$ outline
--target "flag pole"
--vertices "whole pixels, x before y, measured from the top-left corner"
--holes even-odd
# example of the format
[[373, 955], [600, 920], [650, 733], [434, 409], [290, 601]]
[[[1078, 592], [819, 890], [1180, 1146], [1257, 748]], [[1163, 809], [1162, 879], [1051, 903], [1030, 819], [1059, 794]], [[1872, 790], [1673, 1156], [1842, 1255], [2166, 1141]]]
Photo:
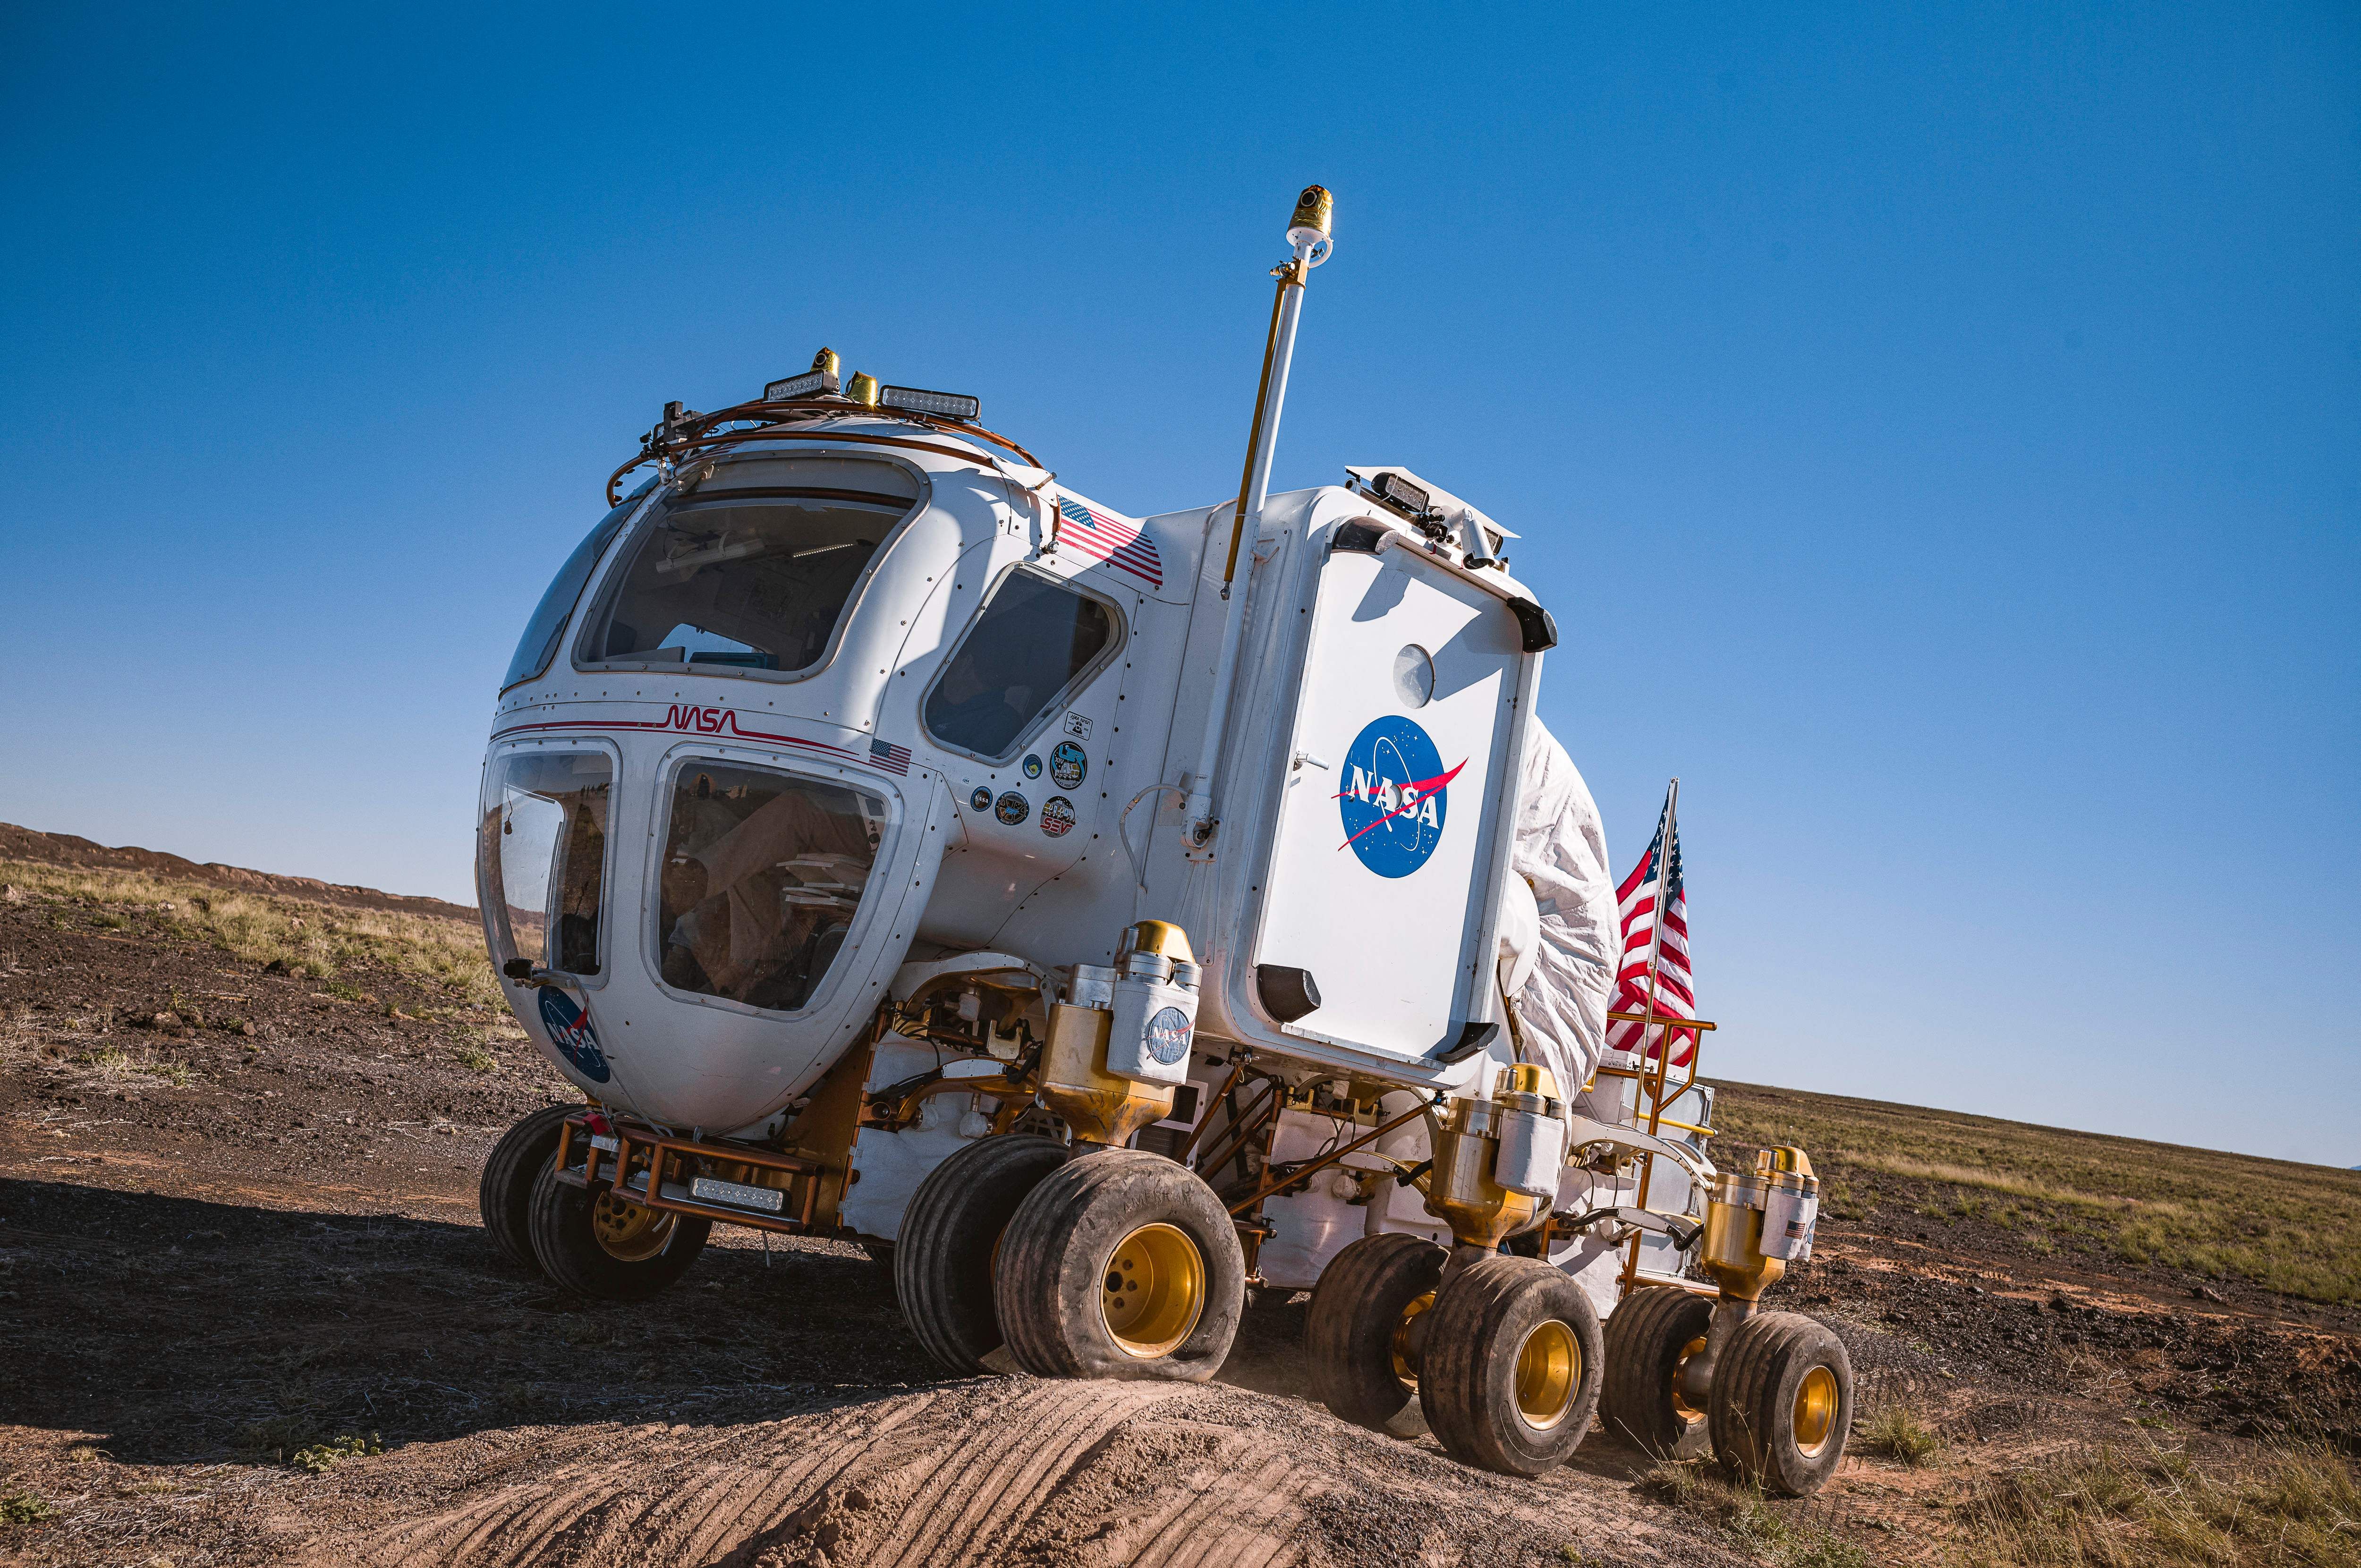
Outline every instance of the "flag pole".
[[[1670, 879], [1676, 839], [1676, 810], [1678, 778], [1671, 779], [1662, 821], [1656, 880], [1656, 904], [1652, 921], [1648, 974], [1648, 997], [1641, 1039], [1642, 1052], [1637, 1084], [1649, 1094], [1649, 1135], [1660, 1135], [1664, 1083], [1669, 1073], [1669, 1036], [1662, 1039], [1653, 1082], [1650, 1077], [1647, 1052], [1649, 1032], [1658, 1026], [1658, 979], [1664, 927], [1670, 909]], [[1622, 1294], [1627, 1297], [1636, 1283], [1643, 1234], [1635, 1231], [1631, 1239], [1620, 1281]], [[1634, 1201], [1636, 1208], [1646, 1210], [1653, 1175], [1653, 1153], [1642, 1154]]]
[[[1648, 1024], [1643, 1025], [1642, 1048], [1646, 1048], [1646, 1030], [1658, 1027], [1658, 986], [1663, 936], [1672, 900], [1670, 880], [1676, 850], [1676, 817], [1678, 778], [1670, 780], [1663, 823], [1663, 844], [1659, 864], [1657, 904], [1652, 926], [1648, 977]], [[1660, 1032], [1655, 1091], [1652, 1097], [1650, 1134], [1654, 1136], [1660, 1130], [1662, 1088], [1669, 1073], [1670, 1031]], [[1644, 1187], [1640, 1201], [1644, 1208]]]

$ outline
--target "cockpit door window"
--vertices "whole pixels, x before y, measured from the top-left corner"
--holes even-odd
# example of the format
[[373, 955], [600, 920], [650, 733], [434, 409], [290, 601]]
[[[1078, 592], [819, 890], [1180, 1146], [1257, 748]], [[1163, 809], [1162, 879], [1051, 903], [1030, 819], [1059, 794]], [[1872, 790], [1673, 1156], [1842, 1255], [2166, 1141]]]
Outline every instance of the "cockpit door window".
[[891, 814], [887, 801], [862, 790], [771, 770], [692, 757], [679, 763], [673, 776], [655, 916], [655, 946], [660, 976], [670, 988], [774, 1012], [796, 1012], [809, 1005], [850, 934]]
[[1003, 577], [926, 697], [922, 719], [929, 735], [946, 746], [990, 762], [1006, 762], [1113, 651], [1119, 641], [1120, 617], [1112, 607], [1066, 584], [1020, 567]]
[[479, 836], [478, 867], [483, 902], [497, 961], [523, 958], [538, 969], [591, 978], [601, 973], [600, 925], [614, 773], [611, 758], [600, 751], [531, 750], [497, 758], [488, 774]]

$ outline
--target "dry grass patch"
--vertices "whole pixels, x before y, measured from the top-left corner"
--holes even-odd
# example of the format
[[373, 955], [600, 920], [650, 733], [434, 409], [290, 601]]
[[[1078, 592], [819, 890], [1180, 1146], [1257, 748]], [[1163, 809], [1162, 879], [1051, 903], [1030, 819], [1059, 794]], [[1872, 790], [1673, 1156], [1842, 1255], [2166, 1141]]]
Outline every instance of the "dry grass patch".
[[2244, 1568], [2247, 1565], [2296, 1568], [2361, 1563], [2361, 1487], [2350, 1464], [2327, 1449], [2283, 1451], [2236, 1466], [2203, 1467], [2182, 1455], [2156, 1451], [2136, 1455], [2107, 1450], [2051, 1463], [1990, 1481], [1959, 1512], [1971, 1531], [1965, 1555], [1971, 1563], [2042, 1568]]
[[1915, 1411], [1904, 1405], [1889, 1405], [1872, 1411], [1852, 1431], [1848, 1446], [1850, 1451], [1890, 1459], [1915, 1467], [1928, 1463], [1943, 1445], [1940, 1436]]
[[1969, 1218], [2018, 1231], [2037, 1253], [2070, 1247], [2207, 1277], [2244, 1279], [2292, 1296], [2330, 1303], [2361, 1302], [2361, 1172], [1751, 1085], [1722, 1085], [1715, 1113], [1720, 1131], [1734, 1144], [1803, 1146], [1832, 1186], [1843, 1186], [1843, 1217], [1865, 1217], [1881, 1200], [1901, 1199], [1927, 1219], [1948, 1223]]
[[1660, 1463], [1638, 1480], [1641, 1494], [1705, 1519], [1737, 1547], [1778, 1568], [1869, 1568], [1870, 1559], [1861, 1548], [1820, 1528], [1791, 1520], [1755, 1488], [1732, 1483], [1702, 1461]]
[[377, 964], [442, 985], [474, 1002], [497, 1003], [501, 996], [485, 951], [480, 928], [470, 923], [424, 915], [349, 909], [279, 895], [240, 892], [130, 872], [63, 868], [13, 861], [0, 863], [7, 882], [27, 900], [38, 900], [109, 929], [142, 928], [208, 943], [248, 961], [328, 981], [346, 966]]

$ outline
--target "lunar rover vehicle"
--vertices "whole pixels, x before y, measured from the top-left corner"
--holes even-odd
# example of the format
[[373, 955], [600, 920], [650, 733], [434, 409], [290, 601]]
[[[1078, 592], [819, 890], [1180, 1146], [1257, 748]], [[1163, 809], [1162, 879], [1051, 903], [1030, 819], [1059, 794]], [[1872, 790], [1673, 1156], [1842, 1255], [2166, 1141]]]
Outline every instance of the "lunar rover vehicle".
[[482, 1173], [483, 1218], [500, 1247], [575, 1292], [642, 1299], [678, 1280], [718, 1223], [860, 1241], [889, 1263], [912, 1334], [950, 1373], [1204, 1380], [1224, 1362], [1251, 1284], [1312, 1291], [1306, 1358], [1314, 1387], [1340, 1418], [1402, 1434], [1424, 1426], [1465, 1463], [1529, 1475], [1562, 1463], [1598, 1419], [1652, 1451], [1719, 1459], [1774, 1491], [1809, 1492], [1835, 1467], [1851, 1420], [1851, 1374], [1840, 1343], [1815, 1321], [1757, 1304], [1811, 1240], [1817, 1183], [1796, 1148], [1724, 1171], [1708, 1157], [1712, 1091], [1696, 1077], [1704, 1023], [1632, 1013], [1640, 1049], [1610, 1050], [1609, 1001], [1622, 947], [1602, 830], [1581, 775], [1533, 711], [1554, 616], [1509, 567], [1514, 536], [1473, 505], [1397, 464], [1350, 467], [1344, 483], [1270, 495], [1271, 462], [1305, 289], [1331, 251], [1331, 196], [1309, 188], [1288, 225], [1241, 488], [1234, 499], [1139, 519], [1075, 491], [1019, 443], [983, 427], [977, 400], [846, 375], [832, 352], [749, 401], [703, 413], [669, 403], [533, 614], [503, 683], [483, 771], [478, 868], [489, 945], [516, 1018], [588, 1102], [543, 1110], [506, 1134]]

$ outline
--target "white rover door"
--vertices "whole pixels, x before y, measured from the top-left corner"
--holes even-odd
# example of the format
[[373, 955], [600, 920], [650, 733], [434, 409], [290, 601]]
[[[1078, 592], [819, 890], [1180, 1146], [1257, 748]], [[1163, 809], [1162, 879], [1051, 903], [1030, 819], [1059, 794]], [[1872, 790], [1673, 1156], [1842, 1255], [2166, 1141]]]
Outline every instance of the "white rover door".
[[1287, 1029], [1400, 1059], [1437, 1057], [1463, 1043], [1471, 1020], [1497, 1018], [1486, 954], [1514, 806], [1517, 696], [1525, 654], [1517, 618], [1500, 599], [1396, 543], [1378, 551], [1334, 549], [1320, 570], [1273, 833], [1252, 960], [1264, 1006], [1288, 1023], [1273, 994], [1286, 995], [1284, 970], [1309, 971], [1321, 1002]]

